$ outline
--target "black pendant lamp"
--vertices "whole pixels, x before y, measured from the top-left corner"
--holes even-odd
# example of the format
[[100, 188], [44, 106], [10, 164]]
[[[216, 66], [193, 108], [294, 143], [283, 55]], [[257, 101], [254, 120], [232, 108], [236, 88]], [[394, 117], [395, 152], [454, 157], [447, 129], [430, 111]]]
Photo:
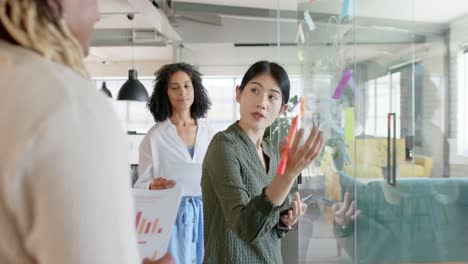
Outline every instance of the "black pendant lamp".
[[146, 89], [142, 83], [138, 80], [137, 72], [136, 69], [130, 69], [128, 73], [128, 79], [122, 86], [119, 91], [117, 98], [117, 100], [141, 101], [147, 101], [149, 97], [148, 93]]
[[112, 95], [109, 89], [107, 88], [106, 83], [107, 82], [103, 82], [101, 87], [101, 91], [109, 97], [112, 98]]
[[134, 28], [133, 23], [134, 14], [127, 14], [127, 18], [132, 21], [132, 67], [128, 73], [128, 80], [123, 84], [118, 93], [117, 100], [140, 101], [147, 101], [149, 97], [148, 93], [146, 89], [142, 83], [138, 79], [137, 70], [133, 67], [134, 61], [133, 33]]

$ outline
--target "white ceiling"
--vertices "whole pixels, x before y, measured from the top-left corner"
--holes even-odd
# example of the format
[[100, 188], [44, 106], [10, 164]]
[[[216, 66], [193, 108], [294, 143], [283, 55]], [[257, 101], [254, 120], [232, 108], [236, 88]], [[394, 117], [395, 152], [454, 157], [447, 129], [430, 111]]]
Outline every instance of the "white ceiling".
[[[354, 0], [357, 7], [357, 14], [360, 16], [404, 20], [413, 20], [423, 22], [447, 23], [459, 17], [464, 14], [468, 13], [468, 0], [446, 0], [442, 1], [438, 0]], [[245, 7], [271, 9], [293, 10], [297, 10], [298, 4], [309, 3], [309, 10], [313, 12], [335, 13], [339, 14], [341, 11], [342, 0], [176, 0], [173, 2], [185, 2]], [[352, 5], [353, 0], [349, 3]]]
[[[230, 6], [245, 7], [256, 8], [271, 9], [292, 10], [296, 10], [298, 2], [297, 0], [176, 0], [172, 2], [182, 2], [199, 3], [203, 4], [222, 5]], [[330, 0], [325, 0], [328, 1]]]
[[[416, 21], [435, 22], [448, 22], [468, 12], [468, 0], [447, 0], [443, 1], [437, 0], [353, 0], [358, 2], [356, 2], [358, 14], [368, 17], [377, 17], [395, 19], [409, 19], [413, 18], [413, 14], [412, 10], [414, 9], [414, 18]], [[315, 11], [340, 12], [342, 0], [176, 0], [173, 2], [184, 2], [245, 7], [270, 9], [293, 10], [297, 10], [298, 4], [310, 2], [310, 9], [318, 8]], [[127, 0], [100, 0], [99, 5], [100, 13], [129, 12], [135, 11]]]
[[[468, 14], [468, 0], [447, 0], [443, 1], [437, 0], [351, 0], [350, 5], [355, 1], [358, 16], [402, 20], [406, 20], [422, 22], [447, 23], [465, 14]], [[292, 10], [297, 10], [298, 5], [308, 4], [309, 11], [319, 13], [324, 13], [339, 14], [341, 11], [342, 0], [176, 0], [173, 2], [184, 2], [206, 4], [269, 9]], [[101, 21], [97, 24], [97, 28], [122, 27], [130, 27], [131, 25], [124, 15], [120, 16], [109, 16], [109, 13], [124, 13], [135, 12], [135, 10], [129, 2], [129, 0], [100, 0], [99, 4], [99, 8], [101, 15]], [[143, 27], [150, 25], [149, 21], [137, 17], [134, 25]]]
[[[356, 1], [358, 16], [411, 21], [443, 23], [448, 23], [461, 16], [468, 13], [468, 0], [350, 0], [350, 2]], [[176, 0], [173, 2], [185, 2], [243, 7], [270, 9], [293, 10], [297, 10], [298, 5], [307, 5], [308, 10], [314, 13], [324, 13], [339, 14], [341, 11], [342, 0]], [[136, 12], [129, 2], [141, 0], [100, 0], [99, 4], [99, 8], [101, 15], [101, 21], [95, 26], [98, 28], [131, 28], [131, 23], [124, 14], [131, 12]], [[126, 61], [131, 60], [131, 51], [130, 47], [96, 47], [91, 49], [91, 55], [87, 61], [100, 61], [104, 60], [113, 61]], [[135, 60], [170, 60], [172, 57], [172, 47], [134, 47]], [[134, 21], [135, 27], [141, 28], [152, 27], [152, 22], [141, 15], [137, 15]], [[196, 29], [202, 27], [195, 23], [189, 28], [194, 31], [193, 34], [197, 34]], [[230, 34], [234, 28], [230, 31], [225, 28], [226, 34]], [[224, 30], [217, 28], [220, 31]]]
[[[96, 24], [95, 28], [100, 29], [123, 28], [132, 28], [132, 22], [127, 18], [126, 14], [101, 14], [100, 21]], [[139, 15], [135, 15], [133, 22], [133, 26], [136, 28], [154, 28], [152, 24], [148, 19], [143, 16]]]
[[[101, 62], [105, 61], [110, 63], [120, 61], [128, 61], [132, 59], [132, 47], [91, 47], [90, 54], [86, 60], [92, 62]], [[172, 60], [172, 46], [168, 46], [164, 47], [135, 47], [133, 51], [134, 60], [137, 61], [162, 60]]]
[[[132, 22], [127, 18], [126, 14], [138, 12], [130, 4], [128, 0], [100, 0], [99, 3], [100, 20], [95, 27], [99, 29], [112, 28], [132, 28]], [[143, 28], [152, 27], [151, 22], [147, 19], [140, 15], [136, 15], [133, 21], [135, 28]]]

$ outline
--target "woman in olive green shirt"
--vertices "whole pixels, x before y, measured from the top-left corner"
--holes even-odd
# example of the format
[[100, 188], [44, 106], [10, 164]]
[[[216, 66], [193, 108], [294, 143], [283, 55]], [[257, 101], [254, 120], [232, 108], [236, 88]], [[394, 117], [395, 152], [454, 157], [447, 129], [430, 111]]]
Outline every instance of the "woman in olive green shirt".
[[[241, 85], [236, 87], [236, 100], [240, 105], [240, 120], [232, 125], [226, 130], [215, 135], [209, 146], [204, 159], [201, 184], [204, 203], [204, 220], [205, 252], [204, 263], [224, 264], [235, 263], [282, 263], [280, 247], [280, 239], [285, 231], [292, 228], [306, 209], [306, 205], [300, 202], [300, 194], [296, 193], [292, 202], [293, 209], [280, 216], [280, 209], [300, 172], [312, 162], [320, 152], [323, 145], [322, 132], [314, 127], [303, 144], [300, 143], [305, 132], [300, 128], [292, 143], [288, 160], [284, 174], [277, 174], [279, 159], [278, 151], [271, 143], [262, 139], [265, 129], [273, 123], [287, 108], [290, 85], [288, 76], [284, 69], [277, 64], [265, 61], [259, 61], [251, 66], [242, 79]], [[280, 145], [286, 145], [285, 139]], [[342, 208], [340, 210], [349, 213]]]

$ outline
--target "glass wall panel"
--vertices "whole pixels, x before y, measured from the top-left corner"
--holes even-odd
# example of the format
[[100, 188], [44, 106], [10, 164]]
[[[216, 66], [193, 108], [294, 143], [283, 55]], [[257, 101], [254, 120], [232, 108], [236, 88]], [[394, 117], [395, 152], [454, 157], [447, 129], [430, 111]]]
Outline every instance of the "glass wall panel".
[[[317, 197], [309, 206], [305, 216], [301, 221], [299, 227], [299, 240], [298, 255], [299, 263], [339, 263], [350, 260], [343, 247], [343, 240], [336, 236], [330, 202], [319, 197], [326, 197], [333, 200], [341, 200], [340, 184], [337, 173], [344, 168], [351, 158], [346, 142], [353, 140], [354, 119], [353, 100], [356, 84], [350, 89], [345, 83], [355, 84], [354, 69], [355, 52], [353, 43], [355, 36], [354, 24], [347, 18], [339, 18], [342, 14], [342, 1], [332, 1], [301, 1], [298, 6], [298, 56], [301, 67], [302, 92], [305, 110], [301, 118], [302, 125], [308, 132], [314, 125], [318, 126], [323, 130], [325, 137], [325, 146], [322, 154], [318, 160], [303, 172], [302, 179], [299, 189], [302, 196], [313, 194]], [[381, 91], [375, 88], [388, 80], [375, 77], [368, 85], [373, 87], [369, 94], [370, 102], [377, 107], [380, 100], [377, 94]], [[375, 123], [379, 113], [375, 112], [367, 118]], [[376, 123], [373, 128], [375, 133], [379, 131]]]
[[[468, 26], [468, 4], [459, 2], [444, 3], [436, 1], [331, 0], [327, 1], [299, 1], [298, 6], [298, 62], [301, 67], [301, 82], [306, 111], [302, 116], [302, 126], [309, 129], [316, 124], [325, 132], [326, 144], [320, 158], [303, 173], [299, 190], [304, 195], [313, 193], [316, 197], [299, 226], [298, 262], [306, 263], [467, 263], [468, 225], [465, 220], [468, 213], [468, 161], [466, 157], [466, 114], [464, 101], [466, 83], [465, 60]], [[349, 193], [350, 201], [354, 201], [360, 214], [355, 221], [350, 221], [344, 226], [336, 224], [329, 200], [343, 202], [345, 193]]]

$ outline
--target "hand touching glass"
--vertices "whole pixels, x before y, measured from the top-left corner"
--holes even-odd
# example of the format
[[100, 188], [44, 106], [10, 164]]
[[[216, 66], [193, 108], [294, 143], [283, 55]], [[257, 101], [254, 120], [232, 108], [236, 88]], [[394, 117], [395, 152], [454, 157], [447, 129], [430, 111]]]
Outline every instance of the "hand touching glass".
[[336, 224], [341, 225], [348, 225], [358, 217], [360, 213], [360, 210], [356, 210], [356, 204], [354, 200], [350, 202], [350, 195], [347, 191], [344, 196], [344, 200], [342, 202], [338, 202], [332, 205], [332, 209], [334, 216], [334, 220]]

